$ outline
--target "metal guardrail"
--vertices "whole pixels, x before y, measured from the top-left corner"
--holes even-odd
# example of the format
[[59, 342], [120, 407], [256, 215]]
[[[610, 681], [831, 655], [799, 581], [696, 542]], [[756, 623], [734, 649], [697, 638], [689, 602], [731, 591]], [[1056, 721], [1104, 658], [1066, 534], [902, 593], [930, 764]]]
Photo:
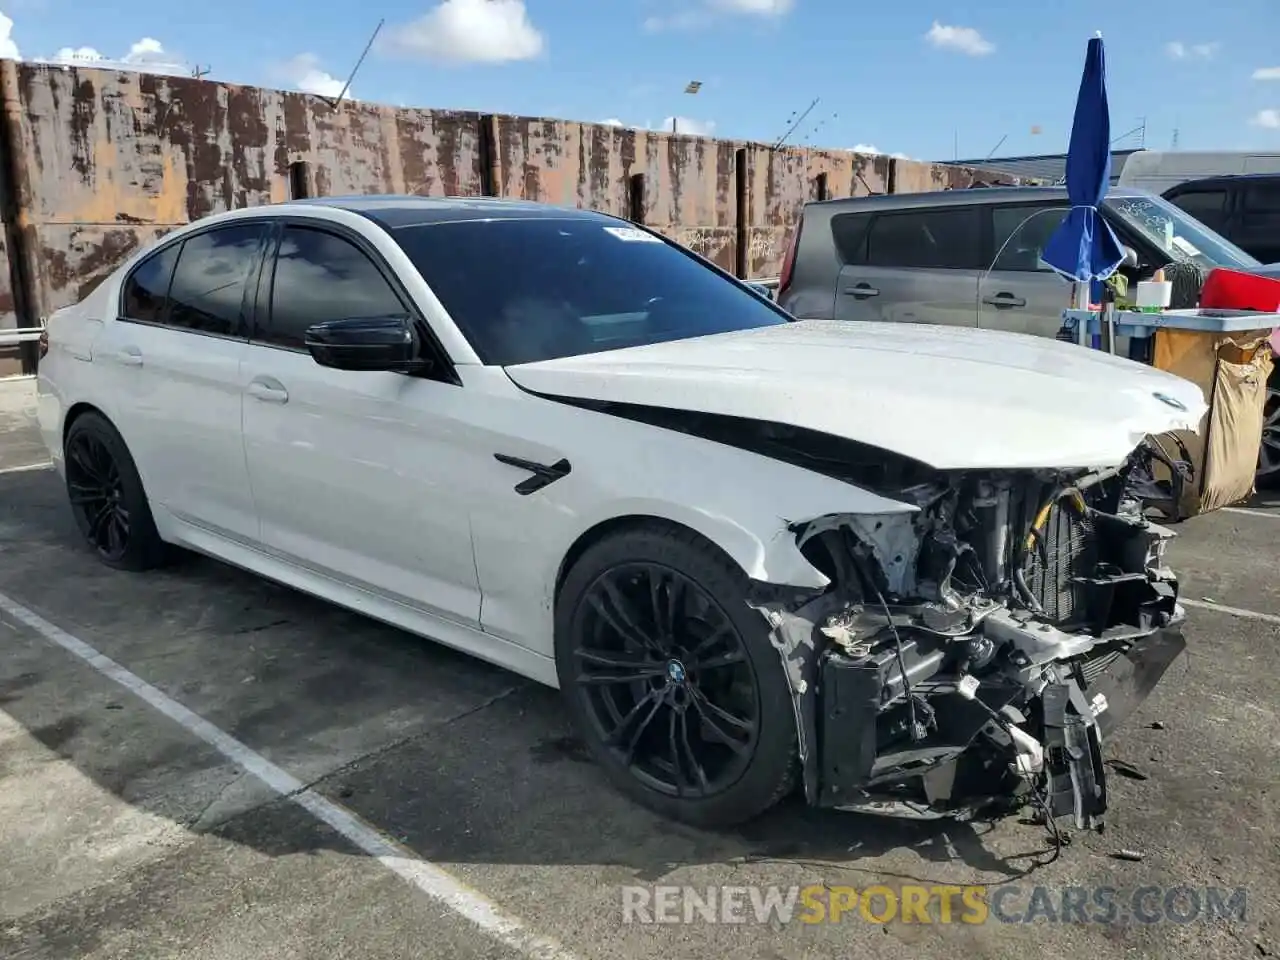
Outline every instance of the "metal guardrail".
[[44, 327], [30, 327], [5, 330], [0, 330], [0, 346], [6, 346], [38, 340], [44, 332]]

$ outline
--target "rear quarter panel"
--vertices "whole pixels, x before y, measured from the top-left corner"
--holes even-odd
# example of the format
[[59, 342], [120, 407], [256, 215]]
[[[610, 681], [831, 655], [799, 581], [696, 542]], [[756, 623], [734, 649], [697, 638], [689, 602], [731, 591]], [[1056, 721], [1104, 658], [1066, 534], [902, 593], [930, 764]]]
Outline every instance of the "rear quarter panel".
[[37, 373], [37, 416], [42, 439], [56, 468], [64, 471], [62, 444], [67, 412], [78, 403], [87, 403], [101, 410], [109, 418], [114, 417], [115, 399], [109, 380], [109, 367], [95, 360], [108, 325], [114, 322], [113, 310], [105, 309], [114, 304], [118, 285], [114, 278], [100, 285], [86, 300], [54, 312], [47, 321], [49, 351], [40, 362]]

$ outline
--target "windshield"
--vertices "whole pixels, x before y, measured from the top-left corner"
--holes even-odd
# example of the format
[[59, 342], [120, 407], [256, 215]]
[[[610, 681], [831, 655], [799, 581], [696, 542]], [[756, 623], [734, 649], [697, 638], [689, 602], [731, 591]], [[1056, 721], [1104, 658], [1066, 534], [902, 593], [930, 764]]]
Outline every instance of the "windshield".
[[1206, 267], [1248, 268], [1260, 265], [1259, 261], [1171, 203], [1157, 196], [1138, 196], [1134, 197], [1108, 197], [1102, 205], [1164, 253], [1171, 260], [1190, 260]]
[[486, 365], [511, 365], [787, 323], [788, 316], [762, 297], [736, 284], [678, 247], [623, 222], [576, 218], [534, 218], [448, 222], [398, 228], [393, 235]]

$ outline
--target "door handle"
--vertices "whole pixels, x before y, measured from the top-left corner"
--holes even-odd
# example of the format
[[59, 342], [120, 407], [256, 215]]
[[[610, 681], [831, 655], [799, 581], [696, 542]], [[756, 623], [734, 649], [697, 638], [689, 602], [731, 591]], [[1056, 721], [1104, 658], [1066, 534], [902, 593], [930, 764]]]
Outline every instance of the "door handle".
[[143, 358], [140, 350], [136, 347], [131, 346], [120, 349], [116, 354], [115, 358], [121, 365], [128, 366], [141, 366], [143, 363]]
[[880, 291], [864, 282], [845, 288], [844, 293], [859, 299], [863, 299], [880, 295]]
[[267, 382], [260, 380], [254, 380], [248, 386], [247, 391], [249, 395], [263, 402], [278, 403], [282, 404], [287, 402], [288, 398], [287, 390], [277, 382]]
[[1015, 296], [1005, 291], [994, 296], [982, 299], [985, 304], [994, 306], [999, 309], [1004, 309], [1016, 307], [1025, 307], [1027, 303], [1025, 298]]

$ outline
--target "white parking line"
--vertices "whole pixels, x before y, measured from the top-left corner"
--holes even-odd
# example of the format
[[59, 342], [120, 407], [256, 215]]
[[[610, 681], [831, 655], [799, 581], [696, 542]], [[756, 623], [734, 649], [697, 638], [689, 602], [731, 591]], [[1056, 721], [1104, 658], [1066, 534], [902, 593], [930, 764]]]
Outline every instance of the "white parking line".
[[1253, 516], [1276, 520], [1280, 518], [1280, 510], [1266, 510], [1254, 508], [1230, 507], [1223, 507], [1219, 509], [1224, 512]]
[[48, 461], [38, 463], [0, 468], [0, 475], [13, 473], [30, 472], [53, 469], [53, 463]]
[[325, 798], [276, 765], [87, 644], [7, 596], [0, 594], [0, 610], [125, 688], [207, 744], [283, 798], [292, 801], [398, 876], [506, 945], [535, 960], [574, 960], [574, 956], [553, 939], [534, 934], [519, 920], [504, 913], [496, 904], [431, 862], [420, 858], [360, 819], [354, 812]]
[[1197, 609], [1211, 610], [1242, 618], [1280, 625], [1280, 616], [1206, 601], [1199, 601], [1185, 598], [1178, 601], [1184, 606]]

